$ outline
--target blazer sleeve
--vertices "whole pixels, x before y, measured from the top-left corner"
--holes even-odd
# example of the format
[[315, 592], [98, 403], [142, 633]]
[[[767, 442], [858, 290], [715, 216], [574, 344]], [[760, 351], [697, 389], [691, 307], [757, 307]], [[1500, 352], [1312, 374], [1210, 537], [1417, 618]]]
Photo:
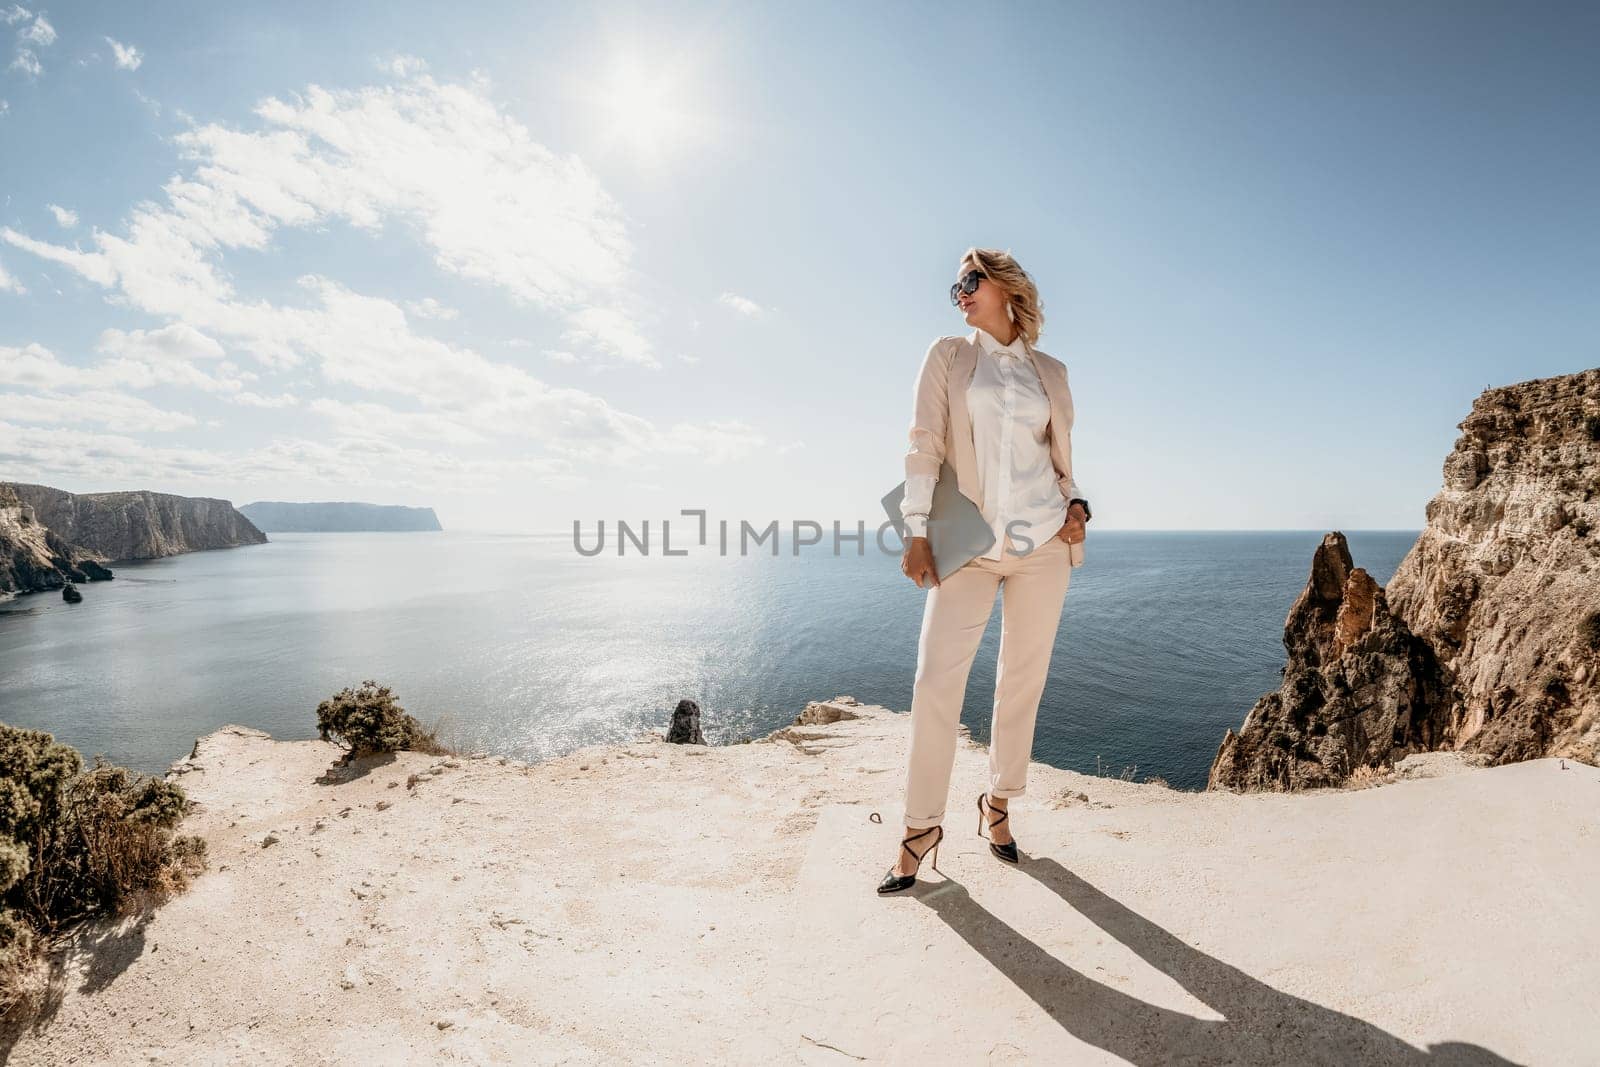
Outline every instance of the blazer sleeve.
[[1058, 484], [1063, 496], [1069, 504], [1075, 500], [1083, 502], [1087, 514], [1089, 505], [1085, 493], [1075, 480], [1072, 461], [1071, 430], [1075, 415], [1070, 387], [1065, 366], [1061, 365], [1060, 371], [1067, 418], [1066, 427], [1051, 426], [1051, 433], [1057, 437], [1065, 467], [1065, 471], [1058, 471]]
[[947, 380], [952, 351], [947, 338], [940, 337], [929, 346], [913, 388], [913, 406], [909, 437], [910, 446], [905, 455], [906, 490], [900, 508], [911, 536], [926, 536], [926, 526], [934, 488], [944, 459], [949, 410]]

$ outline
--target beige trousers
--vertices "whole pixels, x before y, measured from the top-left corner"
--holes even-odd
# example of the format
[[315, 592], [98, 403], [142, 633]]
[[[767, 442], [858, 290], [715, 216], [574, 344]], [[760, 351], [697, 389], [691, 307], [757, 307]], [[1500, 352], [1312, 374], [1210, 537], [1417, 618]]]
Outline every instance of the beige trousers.
[[988, 791], [996, 799], [1022, 795], [1025, 791], [1037, 713], [1071, 575], [1068, 544], [1052, 536], [1026, 556], [1016, 556], [1008, 548], [997, 561], [979, 556], [927, 591], [919, 645], [911, 712], [911, 742], [906, 766], [904, 825], [917, 828], [940, 824], [945, 814], [963, 701], [970, 668], [993, 610], [996, 589], [1002, 589], [1002, 631], [998, 657], [988, 764]]

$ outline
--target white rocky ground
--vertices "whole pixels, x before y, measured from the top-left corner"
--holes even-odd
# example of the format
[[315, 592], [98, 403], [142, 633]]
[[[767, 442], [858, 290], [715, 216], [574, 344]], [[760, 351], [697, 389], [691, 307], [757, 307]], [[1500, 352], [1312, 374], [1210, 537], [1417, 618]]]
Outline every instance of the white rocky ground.
[[1000, 862], [975, 833], [985, 751], [960, 745], [939, 867], [908, 893], [879, 898], [873, 888], [894, 858], [908, 716], [841, 698], [830, 704], [856, 719], [791, 728], [754, 743], [711, 748], [642, 740], [529, 766], [493, 758], [448, 760], [413, 753], [362, 763], [349, 781], [327, 775], [339, 749], [322, 741], [284, 742], [236, 725], [206, 736], [173, 772], [201, 806], [184, 827], [210, 839], [211, 869], [143, 922], [82, 930], [63, 961], [58, 1004], [11, 1049], [11, 1064], [492, 1062], [499, 1063], [1538, 1063], [1600, 1063], [1595, 1011], [1600, 980], [1600, 769], [1553, 758], [1482, 769], [1436, 754], [1407, 765], [1409, 777], [1368, 789], [1291, 794], [1188, 793], [1034, 766], [1028, 794], [1011, 802], [1021, 866]]

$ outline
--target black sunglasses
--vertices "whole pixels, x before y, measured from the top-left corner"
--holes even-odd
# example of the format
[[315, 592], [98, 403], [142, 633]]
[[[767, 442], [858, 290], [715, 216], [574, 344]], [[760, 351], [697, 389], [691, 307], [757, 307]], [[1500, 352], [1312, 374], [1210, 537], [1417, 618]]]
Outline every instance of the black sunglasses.
[[958, 294], [963, 293], [970, 295], [975, 292], [984, 276], [980, 270], [972, 269], [950, 288], [950, 300], [953, 306], [959, 306]]

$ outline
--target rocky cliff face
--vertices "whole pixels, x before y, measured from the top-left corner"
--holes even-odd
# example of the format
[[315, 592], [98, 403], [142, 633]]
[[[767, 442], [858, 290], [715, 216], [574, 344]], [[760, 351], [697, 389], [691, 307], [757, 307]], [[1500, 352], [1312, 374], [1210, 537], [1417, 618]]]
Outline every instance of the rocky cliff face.
[[1227, 731], [1209, 774], [1208, 788], [1291, 789], [1339, 784], [1357, 767], [1389, 764], [1412, 752], [1447, 747], [1452, 738], [1447, 682], [1431, 648], [1392, 613], [1384, 591], [1365, 570], [1354, 565], [1343, 533], [1328, 533], [1314, 554], [1309, 581], [1287, 615], [1283, 640], [1288, 657], [1281, 688], [1262, 697], [1246, 717], [1238, 733]]
[[61, 588], [68, 582], [109, 579], [113, 576], [108, 569], [100, 566], [79, 548], [66, 542], [38, 521], [32, 507], [21, 500], [11, 486], [0, 482], [0, 594], [38, 592]]
[[1388, 584], [1390, 605], [1435, 651], [1459, 689], [1451, 727], [1462, 747], [1487, 754], [1495, 763], [1559, 754], [1594, 763], [1600, 751], [1600, 368], [1576, 374], [1535, 380], [1486, 391], [1477, 399], [1444, 466], [1444, 486], [1426, 506], [1427, 526]]
[[226, 500], [186, 497], [146, 491], [76, 494], [38, 485], [11, 483], [11, 488], [24, 504], [32, 505], [37, 521], [61, 538], [101, 560], [150, 559], [199, 550], [265, 543], [268, 538]]
[[1284, 639], [1288, 660], [1281, 689], [1260, 699], [1237, 732], [1227, 731], [1211, 769], [1210, 788], [1291, 788], [1338, 783], [1359, 766], [1379, 767], [1420, 749], [1443, 748], [1479, 753], [1493, 764], [1554, 755], [1600, 764], [1600, 369], [1488, 390], [1477, 399], [1444, 466], [1444, 486], [1426, 507], [1427, 525], [1385, 589], [1354, 565], [1342, 534], [1330, 533], [1316, 552], [1308, 584], [1288, 615]]

